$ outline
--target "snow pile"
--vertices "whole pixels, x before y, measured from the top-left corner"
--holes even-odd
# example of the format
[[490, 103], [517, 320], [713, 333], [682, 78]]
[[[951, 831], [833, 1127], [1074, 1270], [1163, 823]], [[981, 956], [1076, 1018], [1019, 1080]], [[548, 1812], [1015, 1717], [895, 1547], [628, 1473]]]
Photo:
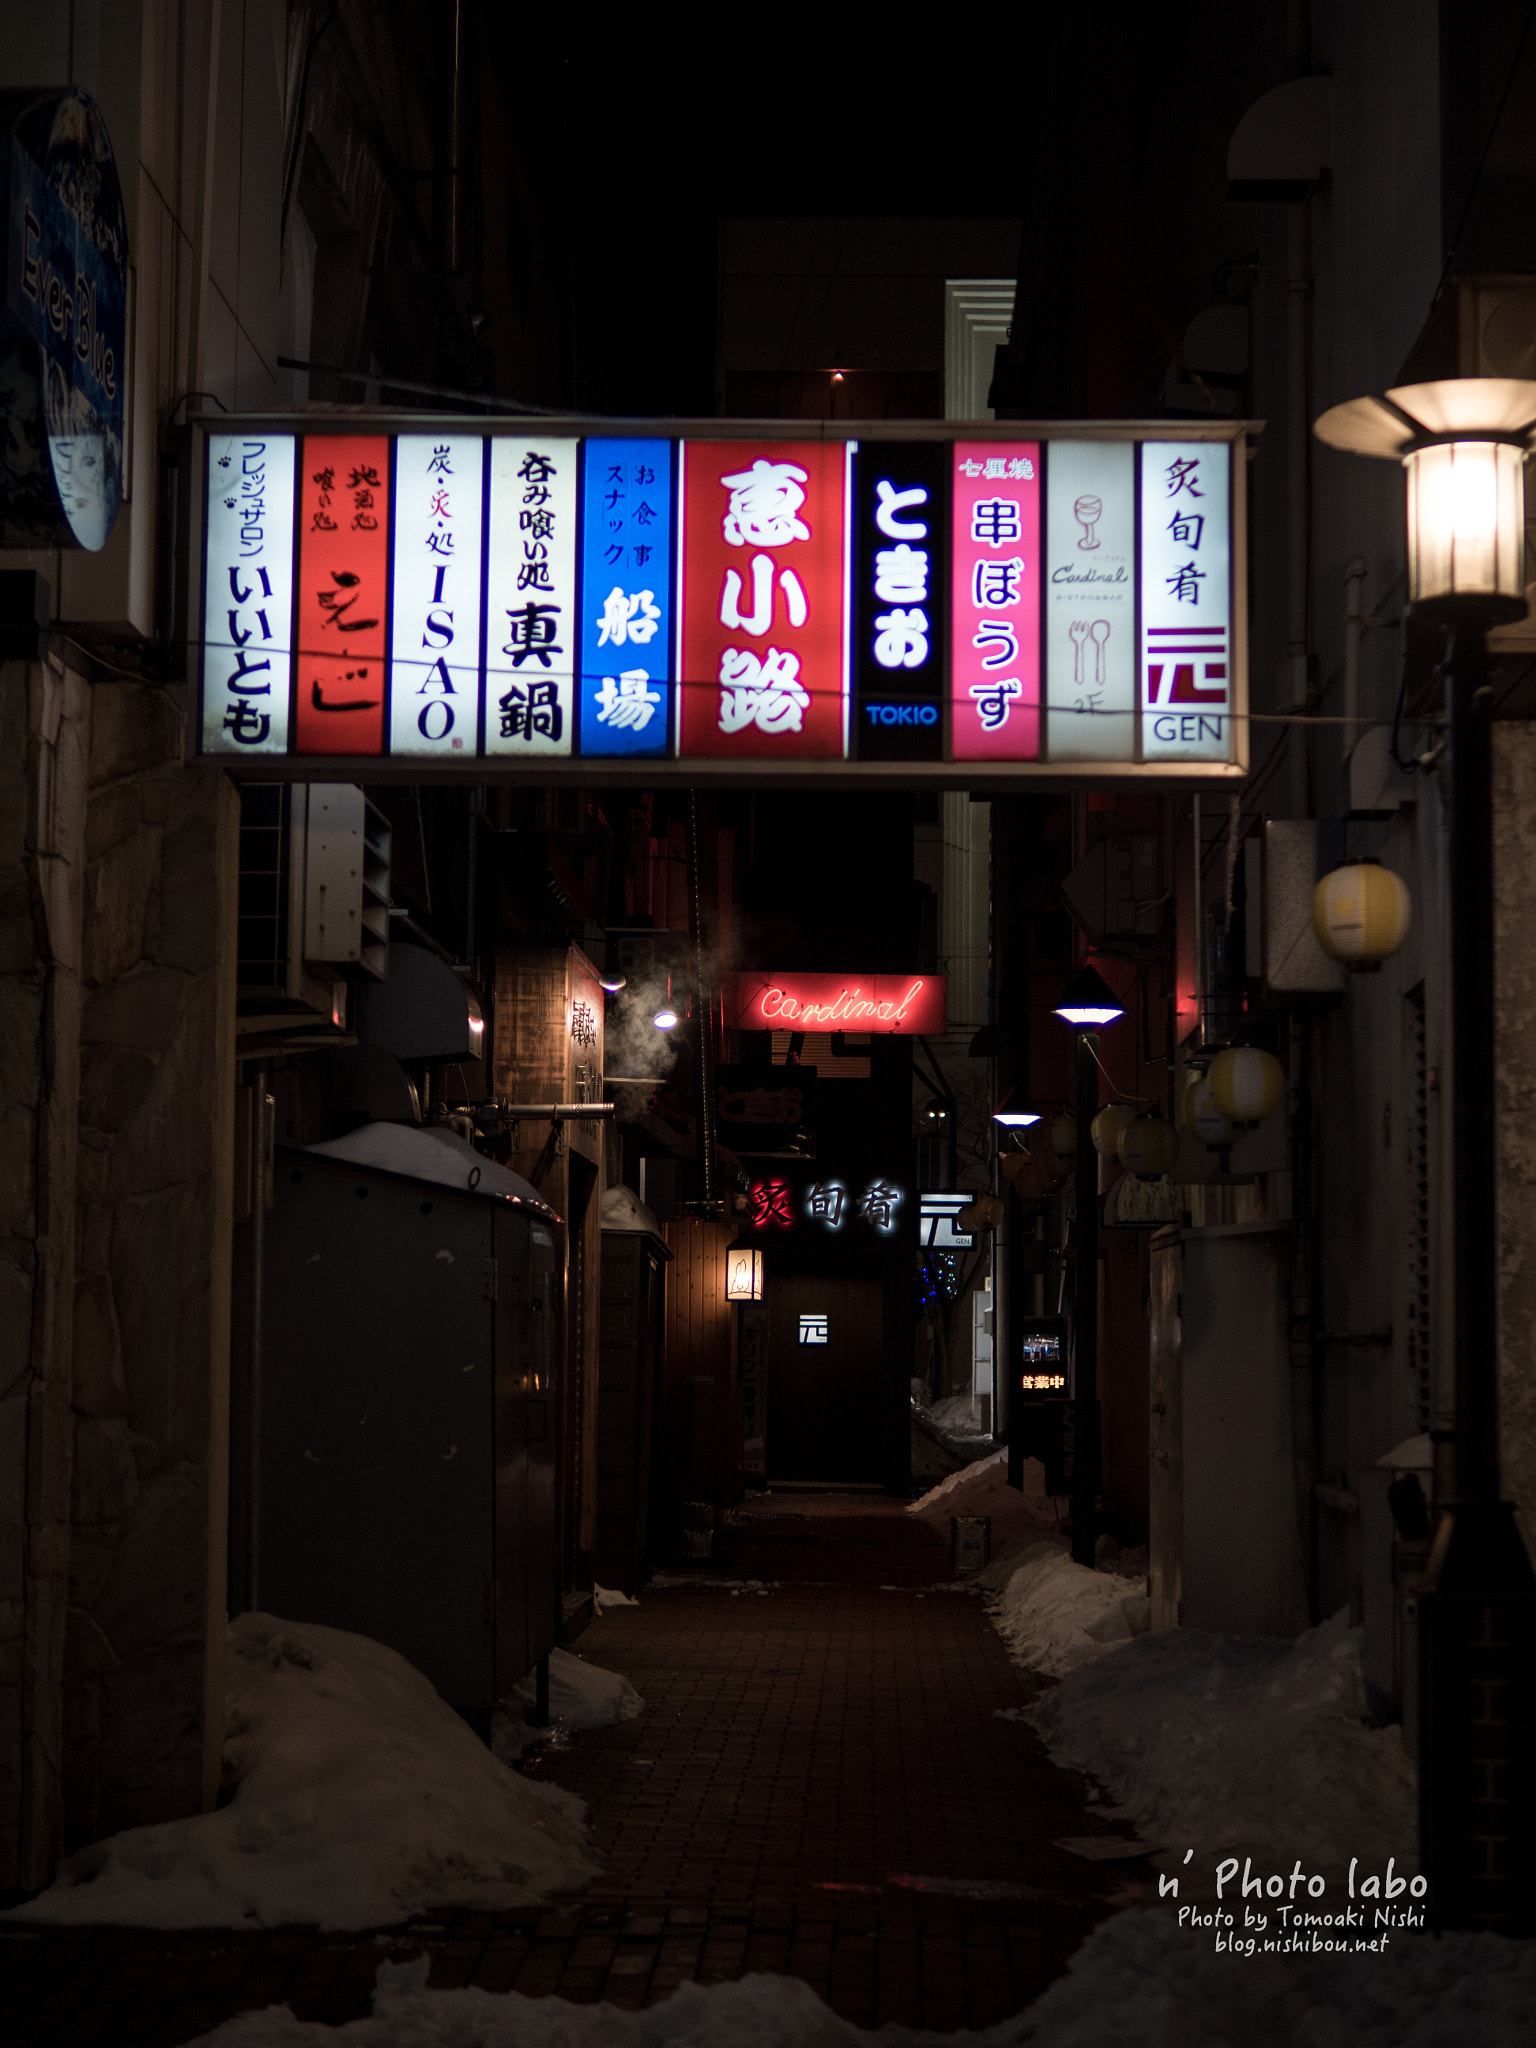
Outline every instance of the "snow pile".
[[608, 1608], [624, 1606], [639, 1606], [638, 1600], [619, 1590], [594, 1585], [593, 1591], [594, 1603], [599, 1612]]
[[499, 1763], [419, 1672], [385, 1646], [348, 1632], [248, 1613], [231, 1623], [224, 1772], [236, 1788], [228, 1804], [210, 1814], [121, 1832], [68, 1858], [54, 1886], [6, 1917], [53, 1924], [114, 1924], [161, 1928], [309, 1924], [334, 1931], [393, 1924], [421, 1912], [462, 1908], [498, 1911], [584, 1884], [598, 1869], [587, 1847], [583, 1802], [558, 1788], [524, 1780]]
[[[1022, 1470], [1023, 1490], [1009, 1487], [1006, 1447], [946, 1477], [907, 1508], [907, 1513], [926, 1521], [947, 1544], [953, 1515], [990, 1517], [992, 1564], [981, 1580], [999, 1586], [1018, 1559], [1019, 1548], [1058, 1526], [1057, 1504], [1044, 1494], [1044, 1470], [1038, 1460], [1025, 1459]], [[999, 1572], [999, 1558], [1008, 1557], [1008, 1568]]]
[[1396, 1941], [1380, 1956], [1216, 1956], [1210, 1936], [1194, 1937], [1165, 1910], [1121, 1913], [1101, 1924], [1076, 1953], [1066, 1974], [1024, 2013], [986, 2029], [957, 2036], [891, 2025], [869, 2034], [834, 2015], [807, 1985], [793, 1977], [756, 1974], [706, 1988], [689, 1983], [641, 2013], [471, 1989], [427, 1991], [427, 1958], [380, 1966], [372, 2016], [340, 2027], [298, 2021], [286, 2006], [241, 2015], [200, 2038], [193, 2048], [520, 2048], [856, 2048], [1132, 2048], [1177, 2042], [1222, 2048], [1345, 2048], [1524, 2048], [1536, 2027], [1536, 1945], [1485, 1934]]
[[1118, 1573], [1094, 1570], [1074, 1563], [1063, 1538], [1040, 1535], [1032, 1545], [1008, 1558], [1002, 1594], [990, 1601], [993, 1623], [1017, 1661], [1038, 1672], [1059, 1678], [1149, 1628], [1150, 1602], [1142, 1591], [1128, 1591], [1128, 1579]]
[[1312, 1870], [1335, 1871], [1355, 1855], [1365, 1864], [1383, 1865], [1388, 1854], [1416, 1869], [1415, 1776], [1396, 1727], [1373, 1729], [1366, 1724], [1359, 1630], [1350, 1631], [1343, 1612], [1292, 1642], [1181, 1630], [1143, 1636], [1078, 1667], [1027, 1714], [1058, 1763], [1090, 1773], [1117, 1799], [1119, 1816], [1133, 1820], [1140, 1834], [1182, 1851], [1262, 1854]]
[[579, 1656], [556, 1647], [549, 1652], [548, 1699], [550, 1723], [538, 1726], [531, 1718], [536, 1710], [536, 1682], [531, 1672], [496, 1713], [493, 1722], [492, 1749], [503, 1763], [512, 1763], [535, 1743], [546, 1740], [553, 1729], [568, 1734], [593, 1730], [638, 1717], [644, 1711], [644, 1701], [627, 1678], [587, 1662]]
[[932, 1404], [927, 1408], [926, 1413], [935, 1426], [947, 1435], [968, 1438], [990, 1438], [990, 1429], [982, 1426], [980, 1404], [970, 1393], [948, 1397]]
[[1536, 2036], [1536, 1944], [1489, 1934], [1393, 1935], [1384, 1954], [1217, 1955], [1212, 1934], [1194, 1935], [1166, 1908], [1121, 1913], [1100, 1924], [1075, 1955], [1067, 1971], [1019, 2019], [968, 2037], [969, 2048], [1144, 2048], [1147, 2043], [1211, 2044], [1211, 2048], [1463, 2048], [1522, 2048]]

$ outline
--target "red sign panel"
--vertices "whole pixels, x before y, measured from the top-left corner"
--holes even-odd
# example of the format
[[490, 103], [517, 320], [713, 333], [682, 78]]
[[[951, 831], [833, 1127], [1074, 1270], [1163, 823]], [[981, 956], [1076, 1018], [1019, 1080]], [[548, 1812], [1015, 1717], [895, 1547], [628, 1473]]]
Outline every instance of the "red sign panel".
[[842, 758], [846, 750], [847, 684], [845, 535], [850, 452], [844, 444], [688, 442], [680, 448], [680, 755], [713, 757]]
[[946, 1030], [947, 978], [930, 975], [886, 975], [774, 974], [754, 971], [728, 974], [722, 978], [724, 1025], [736, 1029], [929, 1035]]
[[1040, 452], [1039, 443], [957, 443], [953, 449], [952, 648], [952, 757], [956, 760], [1037, 760], [1040, 752]]
[[310, 436], [303, 440], [298, 584], [296, 752], [312, 755], [378, 755], [383, 749], [389, 582], [390, 443], [387, 436]]

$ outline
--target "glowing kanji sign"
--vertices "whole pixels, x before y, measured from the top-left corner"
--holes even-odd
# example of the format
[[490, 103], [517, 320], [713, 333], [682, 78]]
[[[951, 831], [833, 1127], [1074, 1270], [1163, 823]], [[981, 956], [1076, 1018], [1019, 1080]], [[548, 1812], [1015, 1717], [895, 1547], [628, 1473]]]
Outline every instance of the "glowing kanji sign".
[[1239, 777], [1248, 765], [1245, 524], [1244, 423], [1076, 423], [915, 439], [916, 428], [805, 422], [785, 433], [714, 422], [584, 435], [577, 420], [453, 420], [436, 431], [308, 413], [288, 421], [194, 418], [201, 457], [187, 473], [196, 567], [186, 633], [202, 696], [192, 722], [201, 755], [237, 775], [578, 783], [586, 761], [639, 788], [815, 778], [829, 794], [896, 767], [930, 789], [958, 766], [976, 789], [1100, 775], [1195, 784]]
[[841, 758], [847, 750], [847, 682], [845, 542], [850, 449], [818, 443], [686, 442], [679, 451], [682, 504], [680, 753], [695, 757]]
[[749, 1211], [751, 1226], [756, 1229], [793, 1227], [794, 1220], [789, 1184], [782, 1179], [753, 1182], [749, 1196]]

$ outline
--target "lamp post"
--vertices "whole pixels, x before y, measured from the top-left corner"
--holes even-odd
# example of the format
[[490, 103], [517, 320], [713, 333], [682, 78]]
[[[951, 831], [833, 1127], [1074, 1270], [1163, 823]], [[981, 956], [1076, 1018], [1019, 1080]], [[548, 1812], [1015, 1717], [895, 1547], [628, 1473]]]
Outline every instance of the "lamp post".
[[1054, 1012], [1076, 1032], [1076, 1258], [1074, 1294], [1074, 1374], [1075, 1442], [1072, 1502], [1072, 1556], [1076, 1563], [1093, 1566], [1102, 1459], [1098, 1386], [1098, 1253], [1097, 1152], [1091, 1130], [1098, 1108], [1098, 1030], [1123, 1016], [1123, 1007], [1093, 966], [1085, 966], [1069, 985]]
[[1508, 1501], [1501, 1499], [1498, 1434], [1498, 1206], [1494, 1106], [1494, 936], [1490, 693], [1486, 634], [1491, 625], [1525, 616], [1523, 463], [1536, 433], [1536, 383], [1503, 379], [1461, 379], [1401, 388], [1334, 408], [1315, 424], [1321, 441], [1353, 453], [1399, 459], [1407, 472], [1409, 604], [1445, 629], [1444, 683], [1449, 757], [1450, 1004], [1453, 1086], [1455, 1494], [1442, 1505], [1419, 1605], [1421, 1665], [1420, 1830], [1432, 1925], [1523, 1935], [1536, 1926], [1536, 1582]]

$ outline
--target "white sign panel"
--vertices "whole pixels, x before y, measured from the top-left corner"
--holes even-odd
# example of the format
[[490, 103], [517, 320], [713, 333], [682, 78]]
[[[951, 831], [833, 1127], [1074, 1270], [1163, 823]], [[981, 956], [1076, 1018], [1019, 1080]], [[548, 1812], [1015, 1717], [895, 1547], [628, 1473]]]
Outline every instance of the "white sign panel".
[[498, 759], [523, 759], [573, 754], [574, 680], [579, 623], [576, 598], [576, 478], [579, 447], [573, 439], [497, 436], [492, 443], [489, 501], [485, 753]]
[[1052, 760], [1123, 761], [1133, 757], [1136, 698], [1135, 594], [1135, 450], [1126, 442], [1051, 442], [1047, 458], [1045, 621], [1047, 753]]
[[1141, 449], [1142, 757], [1148, 761], [1225, 761], [1230, 755], [1234, 660], [1230, 553], [1231, 451], [1225, 442], [1146, 442]]
[[391, 654], [390, 753], [444, 759], [477, 753], [480, 690], [481, 562], [484, 439], [479, 436], [401, 435], [396, 442]]
[[288, 749], [293, 606], [295, 439], [290, 435], [210, 436], [203, 664], [203, 752], [223, 756], [284, 755]]

